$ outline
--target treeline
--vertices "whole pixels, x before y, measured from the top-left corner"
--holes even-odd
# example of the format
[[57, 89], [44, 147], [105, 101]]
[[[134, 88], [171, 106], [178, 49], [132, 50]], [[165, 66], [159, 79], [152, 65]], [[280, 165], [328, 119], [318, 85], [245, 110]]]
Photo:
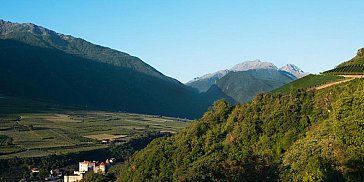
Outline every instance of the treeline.
[[127, 164], [119, 170], [118, 181], [364, 181], [364, 80], [355, 80], [345, 84], [314, 92], [294, 91], [284, 95], [261, 94], [248, 104], [238, 105], [234, 107], [223, 101], [218, 102], [199, 120], [193, 122], [191, 126], [173, 137], [157, 139], [140, 152], [136, 153]]

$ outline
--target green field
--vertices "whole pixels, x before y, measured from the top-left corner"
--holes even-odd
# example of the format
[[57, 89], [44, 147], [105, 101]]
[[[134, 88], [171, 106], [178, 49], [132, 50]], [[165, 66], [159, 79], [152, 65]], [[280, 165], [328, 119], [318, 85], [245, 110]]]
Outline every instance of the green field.
[[304, 77], [287, 84], [272, 91], [271, 92], [271, 93], [278, 94], [286, 93], [293, 89], [301, 89], [305, 90], [309, 89], [328, 83], [341, 80], [342, 79], [344, 79], [344, 77], [332, 75], [315, 75], [311, 74]]
[[[147, 132], [157, 132], [157, 131], [174, 133], [189, 125], [190, 121], [168, 117], [147, 115], [116, 112], [88, 111], [78, 110], [69, 110], [69, 108], [57, 108], [53, 105], [45, 105], [40, 102], [26, 102], [19, 99], [1, 97], [0, 100], [0, 136], [6, 136], [12, 140], [11, 144], [2, 144], [0, 147], [0, 159], [15, 157], [36, 157], [54, 154], [59, 154], [59, 155], [76, 152], [105, 148], [109, 145], [102, 144], [100, 140], [120, 138], [118, 140], [122, 142], [135, 138]], [[33, 109], [38, 112], [23, 112]]]

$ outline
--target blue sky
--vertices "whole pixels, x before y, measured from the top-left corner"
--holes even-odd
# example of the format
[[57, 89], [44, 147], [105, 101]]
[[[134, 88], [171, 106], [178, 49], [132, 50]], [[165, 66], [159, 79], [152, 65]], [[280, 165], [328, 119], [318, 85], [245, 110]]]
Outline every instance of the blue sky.
[[206, 0], [172, 0], [142, 0], [138, 1], [94, 0], [0, 0], [0, 18], [8, 21], [19, 22], [31, 22], [64, 34], [68, 34], [85, 39], [91, 42], [116, 49], [138, 57], [163, 73], [184, 82], [207, 73], [230, 67], [243, 61], [257, 59], [272, 62], [279, 67], [287, 63], [293, 63], [305, 70], [314, 73], [329, 69], [341, 62], [349, 59], [355, 55], [357, 49], [364, 46], [364, 13], [362, 9], [364, 1], [358, 0], [315, 0], [295, 1], [271, 0], [267, 1], [259, 0], [222, 1]]

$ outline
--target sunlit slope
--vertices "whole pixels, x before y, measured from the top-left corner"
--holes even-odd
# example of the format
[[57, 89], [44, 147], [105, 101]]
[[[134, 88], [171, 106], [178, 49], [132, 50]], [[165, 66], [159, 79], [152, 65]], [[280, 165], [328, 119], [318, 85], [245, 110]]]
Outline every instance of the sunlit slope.
[[192, 123], [192, 125], [173, 137], [154, 140], [148, 147], [134, 155], [128, 164], [120, 168], [119, 181], [259, 181], [362, 181], [364, 177], [364, 144], [364, 126], [362, 122], [364, 114], [364, 79], [356, 79], [349, 82], [316, 91], [298, 91], [283, 95], [262, 94], [246, 104], [233, 107], [222, 101], [216, 103], [214, 107], [200, 119]]

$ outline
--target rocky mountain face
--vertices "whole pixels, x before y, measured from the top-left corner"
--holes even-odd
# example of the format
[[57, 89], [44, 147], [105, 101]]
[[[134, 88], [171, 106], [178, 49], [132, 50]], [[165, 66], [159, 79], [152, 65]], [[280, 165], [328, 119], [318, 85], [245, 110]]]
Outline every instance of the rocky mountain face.
[[298, 78], [301, 78], [309, 74], [310, 73], [305, 72], [298, 67], [292, 64], [288, 64], [279, 69], [280, 70], [285, 71], [292, 74], [293, 75]]
[[264, 62], [258, 59], [257, 60], [251, 61], [249, 61], [243, 62], [232, 67], [230, 70], [231, 71], [237, 72], [238, 71], [243, 71], [255, 69], [279, 69], [272, 63], [268, 62]]
[[29, 23], [13, 23], [1, 20], [0, 25], [0, 93], [9, 96], [36, 99], [91, 109], [100, 109], [162, 115], [187, 118], [198, 118], [212, 104], [215, 99], [225, 98], [224, 94], [215, 88], [215, 94], [213, 98], [206, 93], [201, 94], [176, 80], [164, 75], [138, 58], [122, 52], [90, 43], [82, 39], [57, 33], [51, 30]]

